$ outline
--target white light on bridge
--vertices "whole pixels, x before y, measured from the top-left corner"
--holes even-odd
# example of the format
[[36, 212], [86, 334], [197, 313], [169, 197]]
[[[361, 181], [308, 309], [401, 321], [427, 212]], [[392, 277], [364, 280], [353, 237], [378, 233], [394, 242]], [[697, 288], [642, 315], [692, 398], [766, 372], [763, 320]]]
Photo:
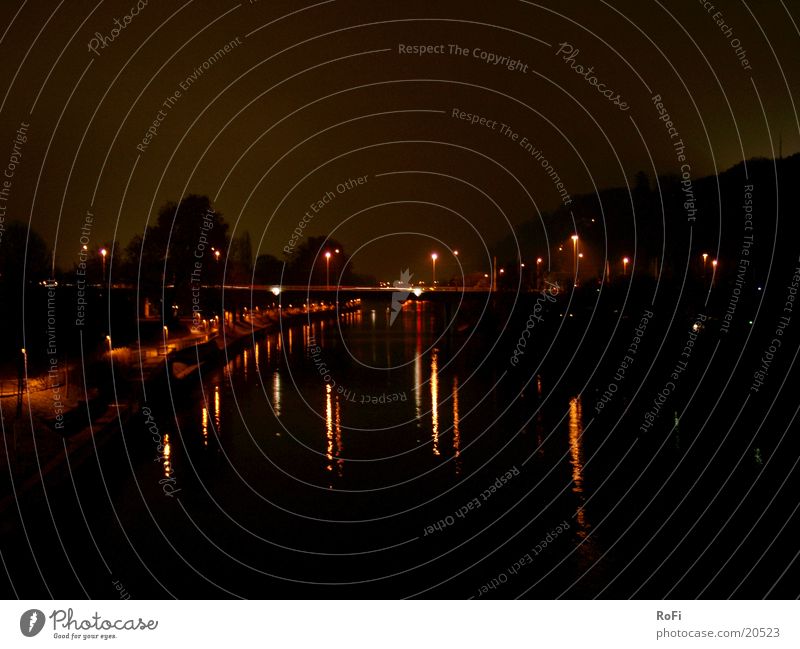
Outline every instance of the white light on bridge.
[[271, 293], [272, 291], [273, 295], [277, 296], [279, 295], [281, 291], [280, 287], [276, 286], [275, 286], [271, 288]]
[[414, 289], [413, 292], [416, 297], [419, 297], [422, 293], [422, 289], [418, 287]]

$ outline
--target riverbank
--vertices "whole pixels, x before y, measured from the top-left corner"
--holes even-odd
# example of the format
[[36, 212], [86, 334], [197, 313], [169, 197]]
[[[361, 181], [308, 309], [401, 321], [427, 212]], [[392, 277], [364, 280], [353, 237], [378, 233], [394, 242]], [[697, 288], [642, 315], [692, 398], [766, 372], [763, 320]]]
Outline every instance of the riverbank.
[[[72, 472], [95, 455], [97, 449], [125, 427], [141, 409], [144, 392], [149, 389], [155, 392], [168, 381], [179, 384], [186, 381], [203, 367], [215, 365], [259, 337], [279, 331], [282, 326], [297, 319], [329, 317], [337, 310], [333, 305], [316, 305], [309, 308], [302, 307], [263, 310], [246, 315], [243, 320], [225, 322], [208, 333], [193, 332], [187, 321], [183, 332], [169, 335], [165, 340], [111, 350], [105, 355], [104, 362], [108, 380], [104, 390], [86, 378], [87, 369], [80, 361], [73, 367], [66, 369], [56, 382], [49, 381], [47, 375], [29, 376], [22, 384], [20, 394], [6, 393], [0, 397], [0, 413], [4, 435], [0, 450], [0, 462], [6, 469], [0, 478], [0, 517], [46, 479], [49, 489], [69, 484]], [[59, 413], [54, 412], [54, 394], [58, 394]], [[351, 310], [355, 305], [346, 305], [344, 310]]]

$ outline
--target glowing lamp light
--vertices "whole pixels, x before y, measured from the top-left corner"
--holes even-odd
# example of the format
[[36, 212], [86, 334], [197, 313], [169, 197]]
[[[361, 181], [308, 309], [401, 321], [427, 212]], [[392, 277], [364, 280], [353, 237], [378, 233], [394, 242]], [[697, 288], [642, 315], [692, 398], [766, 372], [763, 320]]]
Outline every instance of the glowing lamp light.
[[414, 295], [417, 297], [418, 297], [422, 294], [422, 290], [420, 287], [416, 287], [413, 291]]
[[281, 291], [280, 287], [276, 286], [275, 286], [271, 288], [271, 290], [272, 294], [276, 296], [280, 295]]

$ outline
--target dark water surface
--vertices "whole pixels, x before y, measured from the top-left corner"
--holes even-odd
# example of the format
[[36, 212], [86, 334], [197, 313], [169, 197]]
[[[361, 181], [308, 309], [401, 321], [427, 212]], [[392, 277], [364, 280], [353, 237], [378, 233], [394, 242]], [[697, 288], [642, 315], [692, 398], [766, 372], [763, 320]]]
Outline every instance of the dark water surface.
[[[728, 597], [794, 596], [793, 542], [787, 529], [795, 485], [782, 483], [795, 461], [791, 442], [759, 441], [747, 427], [730, 428], [740, 404], [719, 403], [710, 422], [707, 407], [694, 416], [690, 405], [703, 398], [704, 364], [685, 383], [701, 393], [677, 394], [664, 405], [651, 432], [643, 436], [637, 430], [662, 380], [631, 405], [648, 365], [624, 379], [604, 410], [595, 405], [625, 354], [634, 317], [616, 343], [583, 339], [555, 308], [550, 329], [537, 330], [518, 367], [509, 362], [519, 330], [514, 324], [508, 340], [486, 331], [447, 326], [445, 311], [422, 301], [404, 309], [393, 325], [384, 304], [364, 304], [360, 312], [292, 326], [263, 338], [195, 379], [147, 393], [151, 420], [137, 416], [121, 434], [111, 435], [75, 472], [71, 481], [21, 505], [24, 526], [4, 535], [3, 557], [17, 596], [116, 598], [115, 580], [133, 597], [567, 597]], [[557, 336], [566, 352], [546, 355], [546, 347]], [[648, 344], [663, 343], [655, 333]], [[712, 354], [711, 344], [697, 354]]]

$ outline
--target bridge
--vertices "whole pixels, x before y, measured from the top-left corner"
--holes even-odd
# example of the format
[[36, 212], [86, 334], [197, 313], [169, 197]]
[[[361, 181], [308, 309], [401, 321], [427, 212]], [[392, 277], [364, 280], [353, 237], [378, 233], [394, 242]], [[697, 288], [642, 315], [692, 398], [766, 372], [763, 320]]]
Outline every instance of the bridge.
[[[387, 302], [393, 300], [393, 295], [399, 293], [403, 299], [432, 301], [446, 303], [459, 303], [465, 300], [482, 302], [493, 296], [512, 296], [518, 292], [510, 289], [493, 289], [488, 286], [469, 287], [455, 286], [409, 286], [405, 287], [383, 286], [285, 285], [262, 285], [225, 285], [221, 287], [204, 287], [208, 290], [223, 290], [226, 302], [241, 303], [257, 300], [269, 295], [273, 302], [307, 301], [346, 301], [354, 299], [361, 299], [369, 301]], [[532, 291], [522, 289], [519, 293], [528, 293]]]
[[423, 294], [440, 293], [481, 293], [498, 292], [498, 288], [494, 290], [490, 287], [434, 286], [415, 286], [399, 287], [387, 286], [383, 287], [367, 286], [340, 286], [318, 285], [225, 285], [223, 290], [245, 290], [257, 292], [272, 292], [275, 296], [284, 293], [381, 293], [408, 292], [412, 293], [418, 297]]

